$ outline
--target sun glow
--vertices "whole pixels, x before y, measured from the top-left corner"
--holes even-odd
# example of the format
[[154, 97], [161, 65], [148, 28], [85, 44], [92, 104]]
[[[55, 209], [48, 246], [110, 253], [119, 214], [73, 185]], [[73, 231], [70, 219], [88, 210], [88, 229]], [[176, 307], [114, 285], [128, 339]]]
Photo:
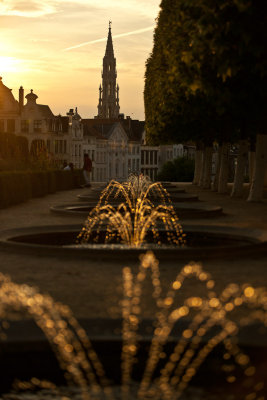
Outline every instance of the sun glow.
[[6, 72], [18, 72], [20, 69], [21, 61], [13, 57], [8, 57], [0, 56], [0, 71], [1, 73]]

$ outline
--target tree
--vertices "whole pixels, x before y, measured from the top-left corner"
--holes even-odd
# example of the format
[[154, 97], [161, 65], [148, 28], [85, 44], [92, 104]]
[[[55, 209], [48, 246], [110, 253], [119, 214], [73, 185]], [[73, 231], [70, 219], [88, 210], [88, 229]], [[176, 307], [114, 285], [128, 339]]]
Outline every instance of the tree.
[[[228, 143], [246, 140], [254, 141], [256, 133], [266, 134], [266, 57], [265, 2], [261, 0], [226, 0], [219, 2], [208, 0], [163, 0], [154, 37], [154, 46], [152, 54], [147, 63], [145, 90], [146, 127], [149, 139], [158, 142], [168, 140], [177, 142], [177, 138], [202, 142], [208, 148], [214, 139], [223, 147], [219, 175], [219, 191], [224, 192], [227, 182], [227, 154]], [[242, 179], [242, 162], [236, 174], [236, 187], [240, 193], [240, 179]], [[255, 182], [262, 179], [263, 174], [256, 173], [263, 168], [258, 160], [259, 168], [255, 168]], [[203, 166], [206, 171], [206, 181], [209, 169], [209, 165]]]

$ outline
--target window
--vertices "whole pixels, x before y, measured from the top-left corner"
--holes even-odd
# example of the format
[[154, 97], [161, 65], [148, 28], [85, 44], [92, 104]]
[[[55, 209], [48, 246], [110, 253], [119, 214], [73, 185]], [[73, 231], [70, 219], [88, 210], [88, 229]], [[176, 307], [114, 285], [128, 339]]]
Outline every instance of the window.
[[15, 131], [15, 120], [13, 119], [8, 119], [7, 122], [7, 132], [10, 133], [14, 133]]
[[58, 154], [59, 152], [59, 143], [58, 142], [60, 141], [56, 140], [55, 141], [55, 154]]
[[68, 141], [64, 140], [64, 151], [63, 149], [65, 155], [67, 152], [67, 142]]
[[40, 120], [34, 120], [34, 132], [41, 132], [42, 128], [42, 121]]
[[21, 131], [24, 132], [29, 132], [29, 120], [22, 120], [21, 123]]
[[111, 93], [111, 85], [109, 82], [108, 87], [108, 94], [110, 97]]
[[5, 128], [4, 127], [4, 121], [2, 118], [0, 121], [0, 132], [4, 132]]

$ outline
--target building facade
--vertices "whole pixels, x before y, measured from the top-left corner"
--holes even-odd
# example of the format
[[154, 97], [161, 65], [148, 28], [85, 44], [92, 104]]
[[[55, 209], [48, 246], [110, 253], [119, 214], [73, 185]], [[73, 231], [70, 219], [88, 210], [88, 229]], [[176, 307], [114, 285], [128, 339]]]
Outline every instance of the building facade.
[[69, 110], [65, 116], [54, 115], [49, 106], [37, 103], [38, 96], [32, 91], [25, 96], [26, 104], [24, 104], [24, 88], [20, 87], [17, 101], [14, 97], [11, 90], [5, 86], [0, 77], [0, 132], [9, 132], [25, 136], [28, 140], [30, 153], [34, 153], [39, 149], [44, 149], [53, 163], [60, 167], [65, 163], [73, 163], [74, 168], [82, 168], [84, 153], [88, 154], [92, 161], [92, 168], [91, 177], [92, 181], [106, 182], [112, 179], [123, 181], [132, 173], [142, 173], [150, 176], [152, 180], [156, 179], [159, 170], [165, 162], [181, 157], [194, 158], [194, 146], [185, 146], [181, 144], [156, 146], [150, 146], [146, 144], [145, 133], [145, 122], [133, 119], [120, 113], [119, 96], [119, 88], [117, 81], [116, 59], [114, 55], [111, 27], [110, 22], [108, 33], [106, 48], [103, 59], [102, 82], [99, 88], [98, 115], [91, 119], [82, 119], [78, 112], [77, 108]]

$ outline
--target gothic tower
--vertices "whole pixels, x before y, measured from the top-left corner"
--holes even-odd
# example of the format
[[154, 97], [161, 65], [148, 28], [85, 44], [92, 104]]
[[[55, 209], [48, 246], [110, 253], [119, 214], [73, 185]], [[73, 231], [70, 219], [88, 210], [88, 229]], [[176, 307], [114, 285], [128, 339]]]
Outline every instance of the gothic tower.
[[103, 59], [102, 82], [102, 87], [100, 84], [99, 91], [98, 118], [118, 118], [120, 109], [119, 102], [119, 87], [116, 83], [117, 74], [116, 67], [116, 59], [114, 56], [111, 29], [111, 22], [109, 22], [109, 29], [105, 55]]

